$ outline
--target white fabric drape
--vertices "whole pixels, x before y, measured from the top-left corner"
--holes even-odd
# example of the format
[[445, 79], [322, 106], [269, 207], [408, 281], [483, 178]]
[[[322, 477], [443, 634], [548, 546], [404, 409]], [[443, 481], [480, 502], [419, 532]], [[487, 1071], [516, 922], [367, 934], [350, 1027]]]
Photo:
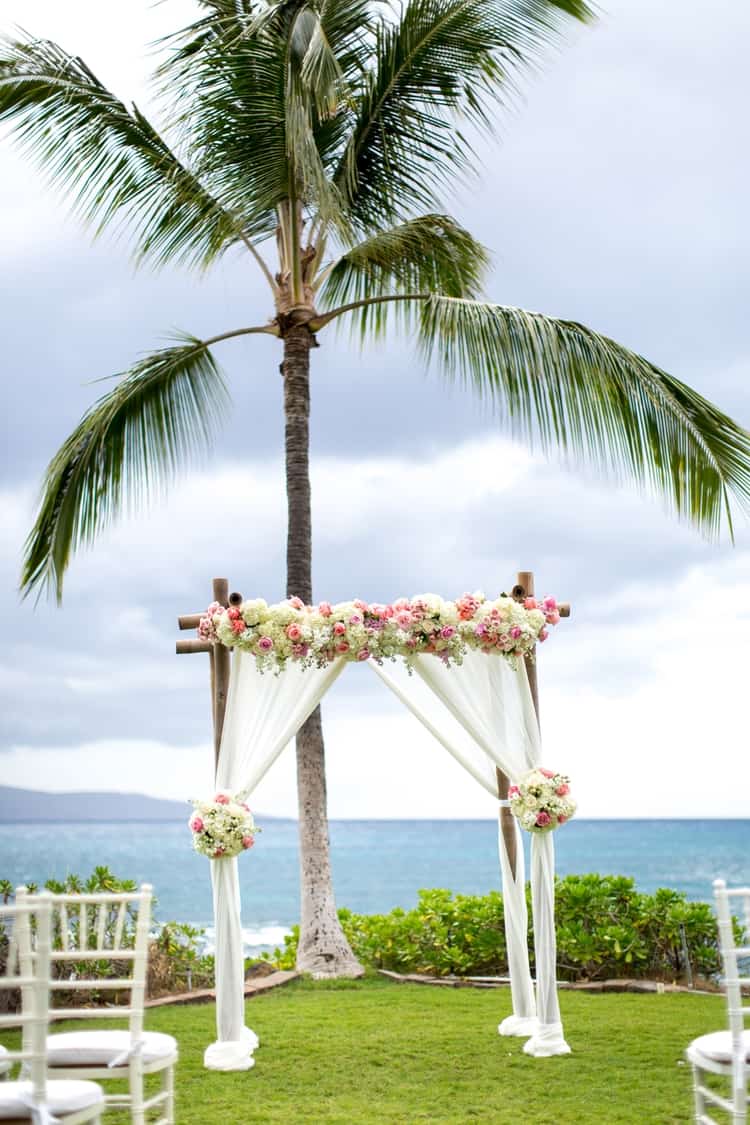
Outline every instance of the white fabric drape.
[[[254, 656], [234, 650], [216, 782], [217, 789], [249, 796], [340, 674], [345, 662], [339, 659], [322, 669], [312, 668], [303, 670], [291, 661], [280, 675], [259, 673]], [[246, 1070], [254, 1065], [252, 1053], [259, 1043], [256, 1034], [244, 1026], [244, 964], [240, 914], [240, 898], [237, 858], [211, 860], [215, 921], [215, 953], [217, 1040], [206, 1049], [203, 1062], [206, 1068], [220, 1070]]]
[[[496, 766], [515, 782], [541, 760], [539, 730], [524, 665], [514, 671], [504, 659], [469, 650], [462, 665], [448, 668], [432, 655], [415, 656], [409, 663], [420, 678], [445, 707], [429, 711], [419, 704], [413, 683], [403, 676], [397, 678], [372, 662], [371, 668], [486, 790], [497, 796]], [[563, 1038], [556, 987], [556, 946], [554, 924], [554, 849], [551, 835], [532, 837], [532, 908], [534, 924], [537, 984], [536, 1007], [528, 959], [524, 860], [520, 832], [517, 826], [517, 871], [513, 876], [501, 832], [499, 838], [507, 946], [514, 1013], [500, 1024], [500, 1034], [530, 1037], [523, 1050], [532, 1055], [565, 1054], [570, 1050]], [[445, 709], [470, 737], [458, 741]]]

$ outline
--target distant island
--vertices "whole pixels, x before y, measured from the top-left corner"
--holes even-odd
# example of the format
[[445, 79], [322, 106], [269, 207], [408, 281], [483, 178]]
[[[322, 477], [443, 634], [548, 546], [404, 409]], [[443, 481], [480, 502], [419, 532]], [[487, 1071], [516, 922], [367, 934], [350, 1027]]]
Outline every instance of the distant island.
[[[103, 792], [47, 792], [0, 786], [0, 824], [27, 822], [68, 821], [76, 822], [89, 821], [187, 821], [191, 808], [188, 801], [166, 800], [133, 793]], [[259, 815], [259, 819], [267, 820], [279, 819]]]

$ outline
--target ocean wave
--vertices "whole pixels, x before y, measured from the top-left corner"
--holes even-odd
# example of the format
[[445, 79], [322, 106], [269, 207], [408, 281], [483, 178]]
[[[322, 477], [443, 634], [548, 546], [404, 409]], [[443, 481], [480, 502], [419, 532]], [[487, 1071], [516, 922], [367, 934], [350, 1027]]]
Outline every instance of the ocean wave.
[[[243, 947], [246, 954], [265, 949], [270, 950], [283, 946], [285, 936], [291, 932], [291, 927], [274, 922], [242, 928]], [[215, 930], [213, 926], [203, 927], [205, 936], [203, 952], [211, 955], [215, 949]]]

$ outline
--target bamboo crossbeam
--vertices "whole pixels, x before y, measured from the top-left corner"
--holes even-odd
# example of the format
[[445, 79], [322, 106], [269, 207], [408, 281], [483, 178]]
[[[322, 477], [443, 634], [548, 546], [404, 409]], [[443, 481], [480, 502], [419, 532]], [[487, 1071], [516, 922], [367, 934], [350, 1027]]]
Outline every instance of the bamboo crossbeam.
[[178, 628], [181, 630], [190, 630], [198, 628], [202, 614], [197, 613], [197, 614], [184, 615], [178, 617]]
[[193, 639], [189, 640], [178, 640], [176, 643], [176, 654], [187, 654], [208, 652], [212, 652], [214, 647], [210, 642]]

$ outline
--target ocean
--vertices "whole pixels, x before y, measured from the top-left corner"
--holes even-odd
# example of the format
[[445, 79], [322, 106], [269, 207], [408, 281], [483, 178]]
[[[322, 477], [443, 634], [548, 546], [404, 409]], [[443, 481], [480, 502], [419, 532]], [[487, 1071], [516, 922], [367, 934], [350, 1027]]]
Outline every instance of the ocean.
[[[158, 901], [156, 919], [187, 922], [206, 928], [210, 944], [212, 907], [208, 861], [192, 851], [189, 829], [181, 823], [132, 821], [116, 823], [19, 823], [0, 825], [0, 876], [13, 884], [90, 873], [95, 865], [107, 865], [118, 877], [153, 883]], [[444, 887], [459, 893], [483, 894], [500, 887], [495, 821], [331, 821], [330, 828], [336, 903], [367, 914], [414, 906], [420, 888]], [[555, 835], [558, 874], [595, 872], [630, 876], [644, 893], [664, 886], [685, 892], [690, 899], [711, 901], [713, 878], [722, 877], [732, 884], [750, 884], [750, 820], [574, 820]], [[288, 928], [298, 920], [297, 824], [292, 820], [258, 820], [262, 830], [251, 853], [239, 859], [244, 937], [248, 953], [280, 945]]]

